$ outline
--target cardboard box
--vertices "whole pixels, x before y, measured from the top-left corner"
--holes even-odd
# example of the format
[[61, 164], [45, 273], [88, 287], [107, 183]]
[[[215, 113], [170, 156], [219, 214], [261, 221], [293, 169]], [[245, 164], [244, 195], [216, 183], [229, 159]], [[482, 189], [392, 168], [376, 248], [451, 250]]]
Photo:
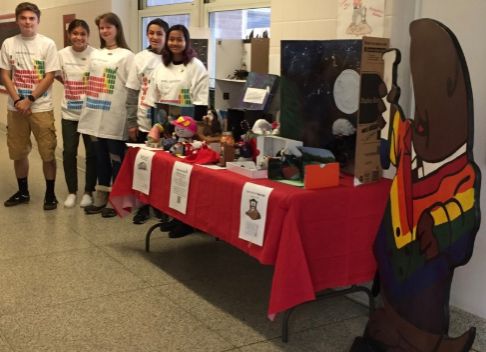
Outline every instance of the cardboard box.
[[267, 178], [267, 170], [260, 170], [256, 169], [256, 164], [251, 161], [244, 161], [240, 162], [234, 161], [236, 162], [229, 162], [226, 164], [227, 170], [234, 172], [253, 179]]
[[354, 175], [355, 177], [355, 185], [364, 184], [377, 181], [381, 178], [380, 149], [380, 137], [377, 119], [381, 116], [380, 105], [383, 105], [382, 99], [386, 97], [380, 95], [379, 88], [382, 82], [384, 73], [384, 62], [381, 55], [389, 48], [389, 39], [385, 38], [363, 37], [363, 41], [361, 59], [361, 76], [360, 99], [356, 138], [356, 149]]

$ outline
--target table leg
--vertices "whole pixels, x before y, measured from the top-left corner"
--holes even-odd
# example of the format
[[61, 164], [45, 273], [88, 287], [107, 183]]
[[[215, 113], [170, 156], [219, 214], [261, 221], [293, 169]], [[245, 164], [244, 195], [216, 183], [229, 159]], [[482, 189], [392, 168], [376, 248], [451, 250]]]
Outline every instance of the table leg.
[[[374, 302], [374, 298], [371, 291], [367, 287], [361, 286], [353, 285], [346, 289], [330, 292], [328, 292], [316, 295], [316, 300], [328, 299], [353, 293], [358, 292], [363, 292], [368, 295], [369, 303], [369, 317], [373, 313], [375, 305]], [[282, 325], [282, 342], [287, 343], [288, 341], [288, 323], [292, 312], [297, 306], [285, 310]], [[303, 303], [304, 304], [314, 302], [312, 301]]]
[[150, 252], [150, 237], [153, 231], [156, 229], [161, 227], [162, 223], [158, 223], [154, 225], [153, 225], [148, 231], [146, 235], [146, 244], [145, 248], [146, 252]]

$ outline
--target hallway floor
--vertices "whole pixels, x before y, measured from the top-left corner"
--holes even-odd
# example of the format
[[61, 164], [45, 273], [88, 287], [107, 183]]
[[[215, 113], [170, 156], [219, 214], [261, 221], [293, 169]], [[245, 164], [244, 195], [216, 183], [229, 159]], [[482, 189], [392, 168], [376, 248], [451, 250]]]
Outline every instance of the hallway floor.
[[[143, 225], [132, 225], [132, 217], [103, 219], [100, 215], [85, 215], [79, 206], [67, 210], [62, 205], [67, 195], [61, 163], [58, 163], [58, 178], [56, 191], [60, 204], [57, 210], [47, 211], [42, 210], [45, 182], [41, 170], [42, 164], [36, 149], [30, 155], [31, 167], [29, 181], [31, 200], [29, 204], [8, 208], [0, 207], [0, 351], [8, 352], [47, 351], [196, 351], [287, 352], [318, 351], [323, 352], [348, 351], [354, 337], [361, 334], [367, 321], [367, 308], [343, 297], [303, 305], [295, 310], [290, 322], [289, 343], [281, 343], [281, 313], [273, 324], [266, 318], [273, 268], [261, 265], [255, 259], [207, 234], [199, 233], [180, 239], [169, 239], [166, 233], [156, 232], [152, 237], [152, 253], [144, 252], [144, 233], [156, 220], [152, 219]], [[7, 157], [5, 134], [0, 133], [0, 154], [1, 174], [0, 201], [4, 201], [17, 191], [12, 162]], [[79, 172], [81, 189], [84, 185], [84, 174]]]

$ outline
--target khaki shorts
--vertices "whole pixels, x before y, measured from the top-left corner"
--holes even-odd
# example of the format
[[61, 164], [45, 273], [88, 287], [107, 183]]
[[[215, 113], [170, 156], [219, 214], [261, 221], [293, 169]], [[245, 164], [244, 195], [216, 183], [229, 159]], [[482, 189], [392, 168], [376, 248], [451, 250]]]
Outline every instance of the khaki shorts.
[[28, 115], [22, 115], [15, 111], [8, 110], [7, 119], [7, 142], [9, 154], [11, 160], [20, 160], [26, 158], [32, 149], [32, 145], [30, 137], [31, 131], [37, 142], [40, 156], [44, 162], [52, 161], [55, 157], [55, 151], [57, 144], [54, 122], [54, 116], [53, 111], [39, 112]]

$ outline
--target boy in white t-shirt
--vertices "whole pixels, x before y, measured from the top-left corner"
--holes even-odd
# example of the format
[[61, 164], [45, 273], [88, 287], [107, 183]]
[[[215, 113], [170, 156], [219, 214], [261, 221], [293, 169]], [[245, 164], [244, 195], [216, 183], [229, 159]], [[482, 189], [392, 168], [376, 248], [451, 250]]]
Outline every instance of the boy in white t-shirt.
[[25, 2], [18, 5], [15, 11], [16, 21], [20, 28], [21, 33], [4, 41], [1, 50], [0, 65], [2, 81], [9, 95], [7, 108], [8, 112], [7, 116], [8, 134], [7, 139], [10, 159], [14, 160], [14, 167], [20, 190], [3, 203], [8, 207], [30, 202], [27, 179], [29, 168], [28, 155], [32, 148], [30, 138], [31, 130], [37, 140], [39, 153], [43, 161], [43, 169], [47, 188], [44, 203], [44, 210], [57, 209], [57, 201], [54, 190], [56, 171], [55, 151], [57, 144], [54, 123], [52, 100], [52, 85], [56, 71], [60, 69], [55, 43], [50, 39], [36, 32], [40, 21], [40, 11], [35, 4]]

